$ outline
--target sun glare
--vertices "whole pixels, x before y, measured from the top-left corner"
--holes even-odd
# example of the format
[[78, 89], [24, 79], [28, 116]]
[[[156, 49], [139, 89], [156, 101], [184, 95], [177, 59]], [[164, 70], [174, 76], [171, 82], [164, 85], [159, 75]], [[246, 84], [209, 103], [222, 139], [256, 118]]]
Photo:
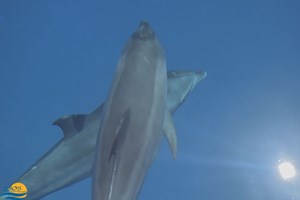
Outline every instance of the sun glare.
[[292, 163], [288, 162], [283, 162], [279, 164], [278, 167], [279, 172], [282, 178], [282, 179], [287, 180], [291, 179], [291, 178], [295, 177], [296, 173], [296, 171], [295, 167]]

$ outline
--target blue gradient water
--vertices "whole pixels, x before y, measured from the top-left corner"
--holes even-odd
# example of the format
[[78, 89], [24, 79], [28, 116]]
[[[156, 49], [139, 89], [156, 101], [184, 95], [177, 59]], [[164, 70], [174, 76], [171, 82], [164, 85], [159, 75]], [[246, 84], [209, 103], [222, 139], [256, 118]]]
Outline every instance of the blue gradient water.
[[[174, 116], [178, 137], [179, 147], [177, 160], [173, 161], [167, 143], [163, 141], [160, 153], [149, 172], [139, 198], [145, 200], [196, 200], [200, 199], [253, 200], [275, 200], [300, 199], [300, 182], [298, 177], [288, 182], [281, 180], [276, 168], [279, 159], [292, 160], [300, 170], [300, 79], [300, 37], [299, 14], [300, 4], [296, 1], [180, 1], [109, 1], [21, 1], [1, 0], [0, 6], [0, 189], [9, 185], [63, 136], [59, 128], [51, 125], [54, 120], [65, 114], [90, 112], [104, 100], [119, 56], [127, 40], [143, 18], [149, 20], [165, 49], [169, 69], [205, 70], [208, 75], [191, 94]], [[77, 184], [45, 197], [44, 200], [73, 199], [91, 199], [91, 178]]]

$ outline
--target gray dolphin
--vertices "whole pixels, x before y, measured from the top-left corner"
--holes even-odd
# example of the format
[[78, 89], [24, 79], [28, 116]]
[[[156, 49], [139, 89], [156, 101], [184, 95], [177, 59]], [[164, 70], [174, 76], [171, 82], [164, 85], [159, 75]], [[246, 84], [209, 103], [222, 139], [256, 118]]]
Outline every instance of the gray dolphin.
[[[65, 116], [60, 118], [52, 124], [57, 125], [63, 130], [64, 137], [55, 145], [24, 174], [20, 176], [16, 182], [22, 182], [28, 187], [28, 195], [26, 199], [33, 200], [39, 199], [48, 194], [68, 186], [89, 177], [92, 171], [92, 167], [95, 155], [95, 150], [97, 134], [100, 124], [100, 119], [102, 116], [103, 103], [95, 110], [89, 114], [74, 114]], [[167, 107], [172, 115], [184, 101], [188, 95], [194, 88], [206, 75], [206, 73], [201, 71], [196, 73], [188, 71], [168, 71], [168, 84]]]
[[[28, 195], [26, 199], [31, 200], [39, 199], [48, 194], [63, 188], [76, 182], [84, 179], [90, 176], [95, 155], [95, 151], [97, 132], [100, 126], [100, 119], [102, 115], [103, 104], [90, 114], [75, 114], [62, 117], [55, 121], [53, 124], [59, 126], [63, 131], [64, 137], [55, 145], [25, 173], [18, 178], [15, 182], [22, 182], [28, 187]], [[201, 80], [206, 76], [206, 72], [199, 72], [197, 73], [185, 71], [172, 71], [168, 73], [168, 91], [167, 106], [170, 112], [173, 114], [190, 92], [197, 84]]]
[[92, 196], [92, 200], [136, 200], [146, 174], [152, 162], [160, 140], [160, 132], [163, 128], [163, 123], [168, 125], [169, 135], [176, 135], [172, 120], [169, 116], [169, 112], [166, 112], [167, 84], [166, 64], [163, 50], [148, 22], [142, 21], [137, 31], [133, 33], [126, 45], [120, 57], [110, 91], [103, 110], [103, 117], [98, 135], [93, 173]]

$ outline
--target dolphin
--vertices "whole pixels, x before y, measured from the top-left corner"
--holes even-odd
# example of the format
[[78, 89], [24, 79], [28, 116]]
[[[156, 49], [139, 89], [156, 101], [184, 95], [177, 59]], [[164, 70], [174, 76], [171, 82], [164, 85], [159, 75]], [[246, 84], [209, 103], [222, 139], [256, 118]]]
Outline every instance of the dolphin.
[[[26, 199], [31, 200], [39, 199], [50, 193], [54, 192], [75, 183], [88, 177], [91, 175], [95, 154], [95, 148], [96, 144], [97, 132], [100, 126], [100, 120], [102, 117], [103, 104], [89, 114], [75, 114], [64, 116], [56, 120], [53, 124], [59, 126], [62, 130], [65, 136], [56, 144], [26, 172], [18, 178], [15, 182], [22, 182], [28, 187], [28, 194]], [[185, 71], [172, 71], [168, 73], [168, 90], [167, 107], [172, 115], [182, 103], [195, 86], [206, 76], [206, 73], [201, 71], [196, 73]], [[173, 144], [170, 140], [169, 144]]]
[[[100, 121], [104, 104], [103, 102], [99, 107], [89, 114], [74, 114], [63, 116], [56, 120], [53, 124], [59, 126], [62, 130], [65, 136], [56, 144], [43, 156], [26, 172], [18, 178], [15, 182], [21, 182], [25, 184], [28, 189], [27, 200], [34, 200], [39, 199], [47, 195], [91, 176], [95, 153], [96, 142], [98, 130], [100, 126]], [[167, 75], [168, 84], [167, 107], [170, 113], [173, 114], [185, 100], [190, 92], [195, 88], [202, 79], [206, 77], [206, 73], [202, 71], [196, 72], [174, 70], [176, 71], [169, 71]]]
[[147, 172], [152, 162], [160, 140], [160, 132], [166, 125], [171, 132], [173, 138], [176, 133], [169, 112], [166, 112], [167, 84], [167, 80], [166, 63], [163, 49], [160, 44], [148, 22], [142, 21], [137, 31], [133, 33], [126, 45], [119, 59], [116, 72], [104, 107], [102, 120], [98, 135], [92, 180], [92, 200], [133, 200], [137, 198]]

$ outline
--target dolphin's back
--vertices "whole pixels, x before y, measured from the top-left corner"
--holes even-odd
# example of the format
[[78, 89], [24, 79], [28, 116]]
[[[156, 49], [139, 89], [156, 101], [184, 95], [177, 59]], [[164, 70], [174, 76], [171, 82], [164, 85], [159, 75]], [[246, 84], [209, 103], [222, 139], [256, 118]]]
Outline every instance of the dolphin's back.
[[102, 105], [93, 112], [89, 114], [77, 114], [64, 116], [56, 120], [53, 124], [59, 126], [63, 131], [64, 137], [41, 158], [26, 172], [17, 179], [16, 182], [21, 182], [26, 185], [28, 192], [26, 199], [31, 200], [39, 199], [50, 193], [65, 187], [90, 176], [94, 157], [94, 151], [96, 143], [95, 141], [97, 137], [95, 133], [99, 128], [100, 124], [99, 120], [101, 116], [103, 105]]

